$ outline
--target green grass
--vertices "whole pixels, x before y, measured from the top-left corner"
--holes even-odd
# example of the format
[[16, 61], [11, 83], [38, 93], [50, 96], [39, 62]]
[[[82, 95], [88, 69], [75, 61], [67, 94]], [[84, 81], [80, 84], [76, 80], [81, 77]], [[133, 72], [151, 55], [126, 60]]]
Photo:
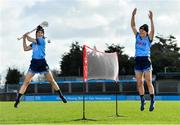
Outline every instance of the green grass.
[[147, 102], [145, 111], [141, 112], [139, 109], [139, 101], [118, 101], [119, 110], [118, 110], [120, 117], [115, 116], [115, 101], [91, 101], [93, 102], [88, 101], [86, 104], [86, 118], [94, 119], [96, 121], [85, 120], [87, 121], [77, 120], [82, 118], [82, 102], [68, 102], [66, 105], [61, 102], [21, 102], [20, 105], [17, 109], [13, 107], [14, 102], [0, 102], [0, 124], [57, 124], [180, 124], [180, 102], [176, 101], [157, 101], [155, 110], [152, 112], [148, 112], [149, 104]]

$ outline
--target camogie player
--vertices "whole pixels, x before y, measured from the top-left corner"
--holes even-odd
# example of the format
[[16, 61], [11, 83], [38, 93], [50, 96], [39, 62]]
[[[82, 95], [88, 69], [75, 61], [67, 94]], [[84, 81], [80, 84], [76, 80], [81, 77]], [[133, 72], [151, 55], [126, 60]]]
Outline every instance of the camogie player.
[[[17, 108], [19, 103], [20, 103], [20, 99], [25, 92], [29, 84], [33, 77], [36, 73], [44, 74], [46, 78], [50, 83], [51, 84], [53, 89], [58, 93], [60, 98], [61, 98], [64, 103], [67, 103], [67, 101], [65, 97], [63, 95], [58, 85], [54, 79], [53, 76], [45, 59], [45, 48], [46, 44], [44, 36], [44, 29], [40, 26], [38, 26], [36, 32], [36, 38], [34, 39], [27, 35], [30, 33], [25, 33], [27, 34], [23, 35], [23, 45], [24, 51], [28, 51], [32, 50], [32, 58], [30, 66], [28, 71], [25, 77], [23, 84], [20, 89], [16, 99], [15, 102], [14, 107]], [[28, 46], [26, 43], [26, 39], [31, 42], [33, 42]]]
[[147, 24], [142, 25], [139, 29], [139, 31], [137, 31], [135, 23], [135, 17], [137, 9], [135, 8], [132, 13], [131, 23], [131, 27], [136, 39], [135, 48], [135, 74], [137, 82], [137, 86], [139, 93], [141, 101], [141, 103], [140, 110], [143, 111], [145, 106], [145, 100], [144, 96], [145, 92], [144, 87], [144, 78], [145, 78], [149, 92], [151, 100], [150, 99], [150, 104], [149, 111], [153, 111], [154, 109], [154, 102], [155, 104], [154, 95], [154, 88], [152, 82], [152, 65], [150, 57], [150, 50], [151, 44], [153, 40], [154, 34], [154, 30], [153, 15], [152, 11], [149, 11], [149, 16], [151, 27], [151, 28], [150, 32]]

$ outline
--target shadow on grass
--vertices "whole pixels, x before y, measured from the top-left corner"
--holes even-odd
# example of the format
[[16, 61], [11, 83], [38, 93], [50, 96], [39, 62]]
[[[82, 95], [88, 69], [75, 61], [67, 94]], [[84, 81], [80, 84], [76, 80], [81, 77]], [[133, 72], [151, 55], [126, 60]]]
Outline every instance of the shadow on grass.
[[75, 119], [70, 121], [97, 121], [99, 120], [88, 118], [82, 118], [80, 119]]
[[122, 117], [126, 117], [128, 116], [121, 115], [117, 114], [119, 115], [112, 115], [107, 117], [111, 117], [116, 118]]
[[[96, 121], [100, 121], [99, 120], [87, 118], [81, 118], [77, 119], [73, 119], [59, 120], [52, 121], [49, 123], [55, 123], [53, 124], [57, 123], [61, 124], [62, 123], [68, 123], [66, 124], [71, 123], [72, 123], [78, 124], [82, 122]], [[77, 122], [78, 123], [76, 123], [76, 122]]]

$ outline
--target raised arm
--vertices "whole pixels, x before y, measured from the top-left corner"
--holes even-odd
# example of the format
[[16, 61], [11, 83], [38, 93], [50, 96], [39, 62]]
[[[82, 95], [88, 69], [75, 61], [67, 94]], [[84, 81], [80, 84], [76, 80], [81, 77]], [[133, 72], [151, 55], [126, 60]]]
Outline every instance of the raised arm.
[[131, 26], [132, 30], [135, 35], [137, 34], [137, 31], [135, 21], [135, 16], [137, 9], [138, 8], [135, 8], [132, 13], [131, 22]]
[[32, 49], [32, 48], [29, 44], [29, 47], [26, 42], [27, 34], [26, 34], [24, 35], [23, 36], [23, 47], [24, 51], [28, 51]]
[[154, 34], [154, 28], [153, 15], [152, 11], [149, 11], [149, 18], [150, 20], [151, 30], [149, 34], [150, 40], [153, 40]]
[[36, 43], [37, 42], [36, 39], [32, 38], [30, 36], [29, 37], [27, 33], [27, 39], [28, 41]]

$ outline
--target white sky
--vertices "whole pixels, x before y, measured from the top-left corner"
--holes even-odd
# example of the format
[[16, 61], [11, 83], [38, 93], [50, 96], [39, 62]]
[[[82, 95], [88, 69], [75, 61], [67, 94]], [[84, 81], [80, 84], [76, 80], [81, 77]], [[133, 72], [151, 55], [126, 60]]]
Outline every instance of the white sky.
[[[125, 53], [130, 56], [134, 56], [134, 47], [135, 39], [130, 27], [130, 22], [132, 10], [136, 7], [138, 9], [136, 19], [137, 29], [141, 25], [145, 23], [149, 24], [148, 11], [152, 10], [154, 14], [154, 19], [156, 35], [158, 33], [164, 35], [174, 35], [178, 41], [178, 46], [180, 46], [180, 13], [180, 0], [0, 0], [0, 73], [3, 78], [8, 67], [14, 67], [26, 72], [29, 66], [31, 58], [31, 52], [24, 52], [22, 46], [22, 40], [18, 42], [17, 37], [28, 31], [32, 30], [32, 29], [43, 21], [49, 21], [49, 27], [45, 29], [45, 35], [53, 42], [47, 45], [47, 53], [46, 58], [51, 69], [59, 69], [59, 62], [63, 54], [69, 51], [71, 43], [77, 40], [81, 45], [85, 44], [91, 46], [95, 45], [98, 49], [103, 51], [106, 47], [106, 43], [111, 44], [119, 44], [125, 47]], [[31, 36], [35, 36], [33, 32]]]

